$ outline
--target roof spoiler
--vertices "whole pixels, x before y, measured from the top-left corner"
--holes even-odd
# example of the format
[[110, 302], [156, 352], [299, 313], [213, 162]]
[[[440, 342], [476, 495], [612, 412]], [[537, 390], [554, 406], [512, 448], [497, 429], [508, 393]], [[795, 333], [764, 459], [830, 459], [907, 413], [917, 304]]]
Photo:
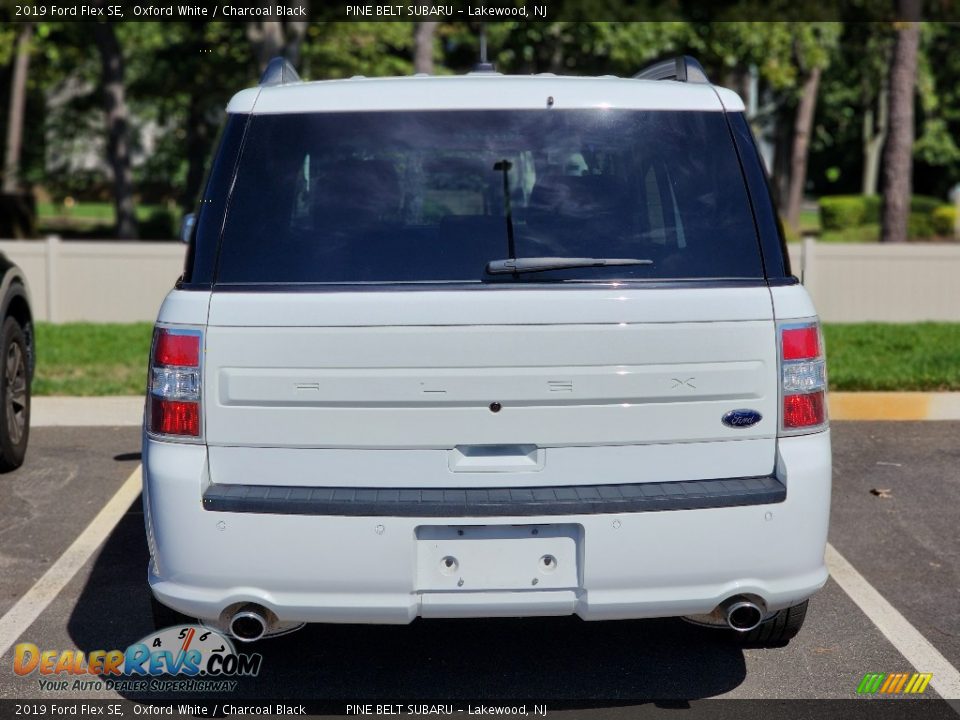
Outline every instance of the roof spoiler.
[[685, 55], [658, 61], [649, 65], [633, 76], [634, 79], [651, 80], [671, 80], [681, 82], [702, 83], [709, 84], [709, 80], [699, 62], [691, 56]]
[[273, 86], [301, 82], [301, 79], [290, 61], [283, 57], [278, 56], [271, 59], [267, 65], [260, 79], [259, 86]]

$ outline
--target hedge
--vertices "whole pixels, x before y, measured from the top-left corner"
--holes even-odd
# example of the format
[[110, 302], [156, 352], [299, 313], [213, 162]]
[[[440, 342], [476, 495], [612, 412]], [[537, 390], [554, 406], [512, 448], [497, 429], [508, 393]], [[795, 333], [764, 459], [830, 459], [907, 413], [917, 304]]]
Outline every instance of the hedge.
[[[824, 232], [847, 230], [880, 223], [881, 217], [882, 198], [878, 196], [846, 195], [822, 197], [819, 202], [821, 226]], [[944, 206], [942, 201], [936, 198], [918, 195], [911, 198], [911, 211], [909, 220], [908, 235], [912, 238], [924, 238], [952, 234], [952, 225], [947, 232], [942, 230], [948, 222], [943, 209], [952, 210], [952, 206]]]
[[937, 236], [953, 237], [955, 232], [957, 215], [957, 210], [955, 206], [949, 205], [945, 205], [935, 209], [932, 215], [932, 220], [935, 232]]

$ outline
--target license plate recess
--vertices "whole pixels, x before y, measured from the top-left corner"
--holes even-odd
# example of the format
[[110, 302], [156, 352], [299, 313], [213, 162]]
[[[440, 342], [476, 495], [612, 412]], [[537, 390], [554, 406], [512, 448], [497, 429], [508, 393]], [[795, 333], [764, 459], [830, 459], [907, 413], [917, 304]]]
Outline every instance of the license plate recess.
[[421, 526], [416, 529], [417, 559], [417, 591], [471, 591], [538, 590], [579, 588], [579, 563], [582, 526], [575, 524], [550, 524], [546, 525], [472, 526]]

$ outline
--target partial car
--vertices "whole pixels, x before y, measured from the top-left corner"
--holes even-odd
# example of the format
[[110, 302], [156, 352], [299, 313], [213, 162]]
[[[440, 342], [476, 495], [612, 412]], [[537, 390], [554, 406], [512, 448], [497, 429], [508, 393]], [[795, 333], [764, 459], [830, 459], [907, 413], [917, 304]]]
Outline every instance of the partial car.
[[0, 253], [0, 356], [4, 375], [0, 381], [0, 472], [8, 472], [21, 466], [25, 458], [29, 439], [30, 419], [31, 386], [35, 363], [35, 354], [33, 320], [27, 284], [23, 271], [4, 254]]
[[153, 342], [143, 449], [144, 506], [150, 554], [149, 583], [158, 604], [250, 641], [309, 623], [407, 623], [420, 618], [577, 615], [588, 621], [679, 616], [722, 627], [740, 642], [777, 646], [797, 634], [810, 597], [825, 584], [831, 465], [823, 340], [812, 300], [792, 272], [764, 170], [739, 96], [710, 83], [693, 59], [681, 58], [631, 78], [496, 74], [300, 82], [288, 66], [272, 64], [261, 85], [234, 96], [189, 244], [185, 273], [159, 310]]

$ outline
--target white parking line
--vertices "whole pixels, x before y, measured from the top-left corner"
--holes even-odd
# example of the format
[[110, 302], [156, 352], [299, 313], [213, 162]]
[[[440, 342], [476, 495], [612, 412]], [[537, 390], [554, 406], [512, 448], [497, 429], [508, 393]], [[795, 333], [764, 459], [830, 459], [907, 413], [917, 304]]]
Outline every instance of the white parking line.
[[[930, 684], [944, 699], [960, 700], [960, 672], [831, 545], [826, 546], [826, 562], [832, 577], [889, 641], [918, 672], [934, 674]], [[960, 705], [953, 704], [954, 709], [960, 711]]]
[[141, 468], [139, 465], [85, 529], [58, 559], [16, 603], [0, 619], [0, 656], [4, 655], [19, 637], [24, 633], [70, 581], [110, 534], [141, 490]]

